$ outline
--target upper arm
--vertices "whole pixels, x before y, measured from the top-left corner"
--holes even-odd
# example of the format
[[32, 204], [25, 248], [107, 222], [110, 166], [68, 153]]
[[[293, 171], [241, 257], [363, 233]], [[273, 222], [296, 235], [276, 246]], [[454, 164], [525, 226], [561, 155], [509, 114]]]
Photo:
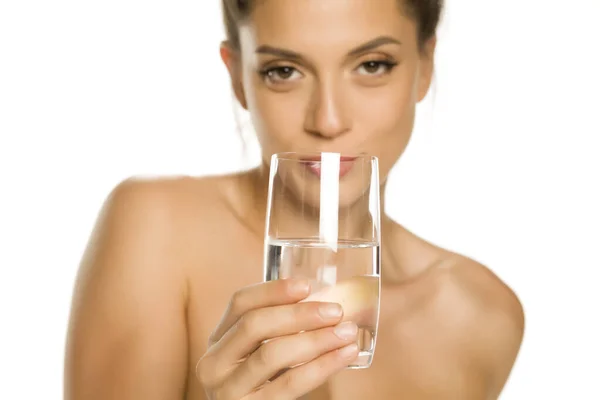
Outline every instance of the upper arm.
[[463, 326], [463, 333], [468, 339], [465, 343], [464, 354], [467, 358], [473, 374], [478, 377], [480, 392], [480, 397], [473, 398], [498, 399], [508, 379], [519, 352], [523, 337], [524, 329], [524, 314], [522, 306], [515, 293], [502, 282], [486, 268], [474, 263], [465, 267], [460, 274], [462, 278], [461, 291], [464, 299], [468, 304], [464, 307], [469, 310], [469, 317]]
[[483, 308], [480, 312], [482, 325], [478, 327], [480, 333], [478, 337], [480, 350], [478, 354], [482, 367], [489, 377], [489, 390], [490, 398], [495, 399], [499, 397], [509, 377], [519, 352], [524, 332], [524, 314], [521, 304], [513, 293], [505, 291], [499, 295], [499, 305]]
[[187, 373], [187, 336], [185, 312], [186, 282], [184, 271], [176, 257], [178, 253], [173, 210], [167, 190], [153, 184], [126, 181], [118, 186], [107, 199], [82, 260], [75, 287], [69, 327], [65, 365], [65, 399], [180, 399], [184, 397]]

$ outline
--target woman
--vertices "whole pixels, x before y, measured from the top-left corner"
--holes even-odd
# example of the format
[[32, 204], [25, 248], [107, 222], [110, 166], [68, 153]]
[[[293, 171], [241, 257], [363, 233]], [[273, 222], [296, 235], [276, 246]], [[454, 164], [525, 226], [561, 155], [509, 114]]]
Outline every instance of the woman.
[[[334, 303], [299, 302], [309, 294], [306, 282], [289, 280], [261, 283], [266, 192], [270, 154], [285, 151], [312, 151], [365, 152], [379, 157], [383, 191], [387, 174], [404, 151], [412, 131], [416, 105], [428, 93], [434, 65], [435, 34], [442, 7], [441, 0], [223, 0], [228, 39], [221, 47], [221, 57], [229, 72], [236, 99], [250, 114], [262, 148], [263, 165], [250, 171], [227, 176], [122, 182], [109, 196], [86, 251], [76, 285], [68, 340], [66, 366], [66, 397], [70, 399], [296, 399], [491, 399], [499, 396], [518, 353], [523, 333], [523, 311], [514, 293], [482, 265], [420, 239], [388, 217], [383, 217], [382, 294], [377, 350], [371, 368], [358, 371], [343, 370], [356, 356], [356, 325], [340, 323], [343, 311]], [[286, 336], [262, 345], [265, 339]]]

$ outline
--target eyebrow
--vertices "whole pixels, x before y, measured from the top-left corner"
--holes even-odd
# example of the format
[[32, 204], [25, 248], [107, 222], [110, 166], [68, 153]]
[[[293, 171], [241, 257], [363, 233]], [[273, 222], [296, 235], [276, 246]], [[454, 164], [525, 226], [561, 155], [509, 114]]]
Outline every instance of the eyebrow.
[[[389, 36], [379, 36], [351, 50], [348, 54], [349, 57], [353, 57], [370, 51], [387, 44], [392, 44], [401, 45], [401, 42]], [[274, 47], [267, 45], [262, 45], [257, 48], [255, 52], [258, 54], [266, 54], [295, 61], [299, 61], [305, 58], [301, 54], [290, 50]]]
[[349, 56], [356, 56], [370, 51], [387, 44], [392, 44], [401, 45], [401, 42], [389, 36], [380, 36], [361, 45], [355, 48], [349, 52]]
[[284, 58], [296, 61], [303, 59], [303, 56], [300, 54], [286, 49], [274, 47], [266, 45], [262, 45], [256, 49], [256, 54], [261, 54], [272, 55], [277, 57]]

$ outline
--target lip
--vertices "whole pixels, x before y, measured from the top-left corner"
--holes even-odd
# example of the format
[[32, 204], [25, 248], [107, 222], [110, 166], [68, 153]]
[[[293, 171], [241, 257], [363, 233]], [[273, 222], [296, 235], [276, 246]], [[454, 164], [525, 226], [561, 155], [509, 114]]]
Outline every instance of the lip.
[[[321, 176], [321, 157], [304, 157], [300, 159], [300, 160], [307, 170], [313, 174], [320, 178]], [[358, 157], [343, 156], [340, 157], [339, 172], [339, 178], [343, 177], [349, 173], [353, 167], [355, 163], [354, 162]]]
[[[303, 157], [299, 158], [300, 161], [313, 162], [320, 162], [321, 160], [321, 156], [313, 156], [309, 157]], [[340, 158], [340, 162], [347, 162], [356, 160], [359, 157], [351, 156], [341, 156]]]

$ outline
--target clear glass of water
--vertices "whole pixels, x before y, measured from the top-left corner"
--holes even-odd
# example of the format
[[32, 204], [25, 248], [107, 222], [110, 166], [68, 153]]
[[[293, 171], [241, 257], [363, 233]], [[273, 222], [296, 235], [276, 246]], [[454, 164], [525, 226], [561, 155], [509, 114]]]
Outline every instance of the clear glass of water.
[[365, 155], [350, 155], [335, 153], [280, 153], [272, 156], [271, 162], [265, 239], [264, 276], [265, 281], [299, 277], [309, 279], [311, 283], [311, 294], [305, 301], [323, 301], [340, 303], [343, 309], [345, 321], [354, 321], [358, 326], [359, 357], [347, 368], [355, 369], [368, 368], [372, 362], [376, 344], [380, 298], [380, 209], [378, 161], [376, 157]]

